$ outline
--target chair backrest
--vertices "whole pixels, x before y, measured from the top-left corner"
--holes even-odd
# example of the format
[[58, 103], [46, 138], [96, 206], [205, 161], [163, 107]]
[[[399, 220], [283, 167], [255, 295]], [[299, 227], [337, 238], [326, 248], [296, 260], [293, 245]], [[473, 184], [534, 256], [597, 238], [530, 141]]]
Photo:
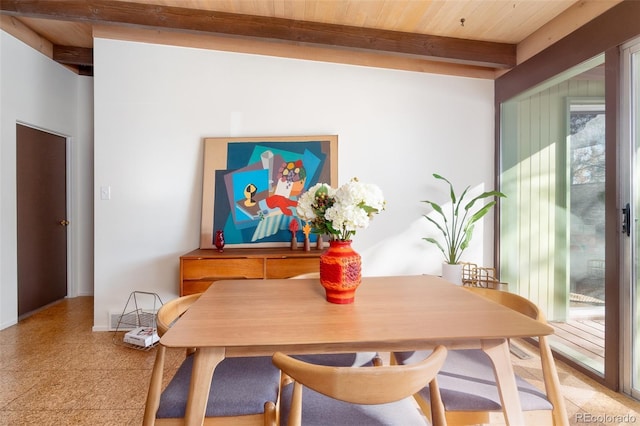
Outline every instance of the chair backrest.
[[[166, 349], [161, 343], [157, 351], [156, 358], [152, 372], [151, 380], [145, 406], [143, 421], [144, 426], [156, 424], [156, 414], [158, 410], [163, 386], [163, 374]], [[200, 297], [201, 293], [185, 296], [183, 296], [172, 300], [162, 305], [158, 311], [156, 317], [156, 323], [158, 335], [163, 336], [180, 316], [185, 313], [190, 306]], [[193, 349], [187, 347], [187, 354], [193, 352]]]
[[202, 293], [195, 294], [179, 297], [168, 302], [161, 306], [157, 313], [157, 327], [158, 335], [162, 336], [180, 316], [184, 314], [191, 305], [200, 297]]
[[[438, 346], [429, 357], [419, 363], [404, 365], [365, 367], [354, 368], [350, 367], [330, 367], [306, 363], [279, 352], [275, 353], [273, 357], [273, 363], [296, 382], [297, 387], [294, 392], [302, 385], [335, 399], [356, 404], [381, 404], [397, 401], [411, 396], [427, 385], [433, 380], [445, 361], [447, 351], [444, 346]], [[293, 406], [292, 412], [300, 407]]]
[[487, 288], [477, 287], [464, 287], [468, 290], [502, 305], [519, 312], [531, 318], [541, 322], [546, 323], [544, 316], [535, 304], [529, 300], [516, 294]]

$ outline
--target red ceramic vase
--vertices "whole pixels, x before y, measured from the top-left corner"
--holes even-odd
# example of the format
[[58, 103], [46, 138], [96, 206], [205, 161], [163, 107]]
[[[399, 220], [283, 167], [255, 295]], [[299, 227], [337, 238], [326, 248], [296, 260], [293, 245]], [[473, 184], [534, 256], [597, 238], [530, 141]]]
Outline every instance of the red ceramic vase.
[[219, 252], [223, 252], [223, 250], [225, 243], [223, 230], [217, 230], [215, 233], [214, 244], [218, 250]]
[[329, 241], [329, 247], [320, 257], [320, 281], [326, 292], [326, 300], [332, 303], [341, 304], [349, 304], [354, 302], [355, 292], [361, 281], [361, 256], [351, 248], [351, 241]]

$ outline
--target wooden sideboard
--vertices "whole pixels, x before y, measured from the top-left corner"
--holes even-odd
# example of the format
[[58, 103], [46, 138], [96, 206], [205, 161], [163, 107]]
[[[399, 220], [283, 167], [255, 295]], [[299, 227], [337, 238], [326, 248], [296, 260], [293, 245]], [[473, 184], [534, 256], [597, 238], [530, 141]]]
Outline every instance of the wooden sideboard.
[[180, 257], [180, 296], [203, 292], [215, 281], [226, 279], [269, 279], [286, 278], [319, 270], [319, 258], [323, 250], [312, 249], [311, 251], [293, 250], [286, 248], [225, 248], [222, 253], [215, 249], [197, 249], [185, 254]]

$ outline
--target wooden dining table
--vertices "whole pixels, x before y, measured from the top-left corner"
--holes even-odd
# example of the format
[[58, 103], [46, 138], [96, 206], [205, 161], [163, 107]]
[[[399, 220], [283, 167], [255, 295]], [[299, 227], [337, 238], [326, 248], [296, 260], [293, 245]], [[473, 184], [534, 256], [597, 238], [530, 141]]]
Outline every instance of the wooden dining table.
[[493, 361], [507, 425], [524, 424], [509, 349], [508, 339], [552, 334], [552, 328], [510, 309], [481, 297], [435, 276], [403, 276], [364, 277], [352, 304], [340, 305], [327, 302], [318, 279], [228, 280], [213, 283], [161, 339], [159, 343], [167, 347], [196, 348], [185, 422], [189, 425], [202, 425], [211, 382], [216, 365], [226, 357], [272, 355], [277, 351], [292, 354], [349, 352], [353, 351], [386, 352], [430, 349], [443, 344], [449, 349], [481, 348]]

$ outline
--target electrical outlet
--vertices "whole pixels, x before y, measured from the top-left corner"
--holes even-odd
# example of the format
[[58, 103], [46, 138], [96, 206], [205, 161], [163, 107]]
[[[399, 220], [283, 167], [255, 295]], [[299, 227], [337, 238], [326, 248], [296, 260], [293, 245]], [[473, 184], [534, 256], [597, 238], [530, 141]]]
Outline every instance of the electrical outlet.
[[110, 200], [111, 196], [111, 190], [110, 186], [101, 186], [100, 191], [100, 196], [101, 200]]

